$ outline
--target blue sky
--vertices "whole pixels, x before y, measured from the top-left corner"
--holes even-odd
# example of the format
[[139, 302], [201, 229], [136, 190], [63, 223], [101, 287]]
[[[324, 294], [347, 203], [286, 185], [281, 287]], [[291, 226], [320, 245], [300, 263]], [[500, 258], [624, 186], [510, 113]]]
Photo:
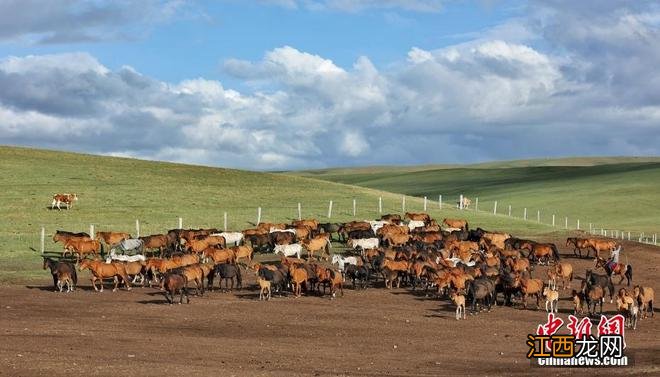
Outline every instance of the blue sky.
[[571, 1], [317, 0], [205, 1], [163, 0], [84, 1], [0, 0], [0, 95], [0, 143], [251, 169], [274, 169], [379, 164], [456, 163], [506, 159], [579, 155], [660, 155], [660, 75], [651, 68], [660, 65], [660, 6], [652, 2], [622, 1]]

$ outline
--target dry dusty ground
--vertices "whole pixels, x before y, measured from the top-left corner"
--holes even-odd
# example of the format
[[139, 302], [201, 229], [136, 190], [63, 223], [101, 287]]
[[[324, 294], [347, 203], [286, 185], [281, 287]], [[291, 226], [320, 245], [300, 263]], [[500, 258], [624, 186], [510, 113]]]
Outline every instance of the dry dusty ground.
[[[431, 376], [444, 375], [557, 374], [584, 373], [584, 370], [531, 368], [526, 353], [525, 339], [545, 317], [544, 311], [497, 307], [492, 313], [482, 313], [462, 321], [454, 320], [454, 307], [446, 301], [414, 294], [407, 289], [371, 288], [358, 292], [347, 289], [344, 297], [331, 300], [326, 297], [275, 298], [269, 302], [259, 302], [253, 289], [230, 293], [212, 292], [200, 298], [192, 297], [190, 305], [165, 305], [163, 295], [155, 289], [137, 288], [132, 291], [95, 293], [91, 291], [87, 271], [80, 274], [80, 289], [70, 295], [50, 292], [50, 276], [44, 272], [44, 280], [32, 285], [0, 286], [0, 376], [144, 375], [272, 375]], [[635, 367], [593, 371], [588, 374], [660, 374], [660, 318], [641, 321], [636, 331], [627, 331], [627, 354], [634, 357]], [[634, 282], [660, 289], [657, 283], [660, 248], [624, 243], [625, 254], [634, 267]], [[578, 284], [592, 261], [566, 257], [578, 270]], [[559, 310], [565, 320], [570, 305], [565, 292]], [[614, 304], [606, 303], [605, 312], [614, 313]], [[546, 271], [537, 268], [536, 276]]]

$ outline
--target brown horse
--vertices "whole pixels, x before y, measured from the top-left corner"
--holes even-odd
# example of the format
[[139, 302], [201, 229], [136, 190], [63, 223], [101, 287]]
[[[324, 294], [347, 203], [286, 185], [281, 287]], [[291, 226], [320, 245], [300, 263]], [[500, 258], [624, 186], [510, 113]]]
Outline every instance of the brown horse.
[[235, 263], [236, 257], [234, 250], [230, 249], [220, 249], [212, 247], [208, 247], [210, 248], [205, 249], [202, 253], [204, 260], [212, 259], [215, 264], [224, 263]]
[[[554, 279], [554, 284], [556, 288], [556, 280], [561, 278], [562, 285], [562, 289], [570, 288], [570, 285], [573, 279], [573, 268], [571, 264], [564, 262], [560, 262], [555, 265], [554, 269], [549, 269], [548, 271], [549, 277], [552, 272]], [[568, 284], [565, 282], [568, 281]]]
[[547, 264], [549, 264], [552, 258], [556, 264], [560, 261], [560, 256], [556, 246], [552, 243], [536, 243], [532, 244], [525, 245], [530, 252], [528, 256], [529, 260], [536, 261], [541, 265], [544, 258]]
[[308, 278], [308, 274], [306, 268], [294, 266], [289, 269], [290, 278], [292, 285], [292, 290], [295, 297], [300, 297], [301, 293], [302, 285], [307, 283]]
[[529, 260], [525, 258], [518, 258], [510, 257], [506, 259], [506, 265], [514, 272], [520, 272], [526, 271], [530, 272], [531, 270], [531, 266]]
[[410, 235], [406, 234], [398, 234], [388, 233], [383, 237], [383, 241], [387, 241], [390, 246], [399, 246], [407, 244], [410, 239]]
[[155, 235], [151, 235], [138, 238], [143, 241], [144, 246], [142, 247], [146, 250], [150, 250], [157, 249], [159, 250], [159, 255], [162, 255], [163, 250], [168, 247], [168, 239], [167, 235], [159, 234]]
[[101, 243], [97, 240], [70, 239], [65, 242], [64, 247], [63, 258], [68, 253], [77, 254], [79, 260], [83, 258], [83, 256], [91, 254], [98, 255], [101, 250]]
[[590, 250], [592, 249], [591, 245], [587, 239], [571, 237], [572, 238], [567, 238], [566, 243], [567, 248], [572, 244], [574, 248], [573, 251], [575, 256], [582, 257], [582, 251], [583, 249], [587, 251], [586, 257], [589, 257]]
[[616, 242], [611, 240], [594, 239], [592, 238], [590, 239], [586, 239], [590, 247], [594, 249], [596, 253], [596, 258], [600, 258], [600, 251], [613, 251], [616, 247]]
[[637, 299], [640, 309], [642, 313], [642, 319], [648, 318], [647, 317], [648, 312], [651, 312], [651, 316], [654, 317], [653, 303], [654, 299], [654, 290], [649, 287], [645, 287], [638, 285], [636, 285], [633, 290], [633, 297]]
[[467, 220], [461, 219], [455, 219], [445, 218], [442, 223], [451, 228], [457, 228], [468, 231], [468, 224]]
[[192, 239], [186, 242], [186, 249], [190, 252], [197, 253], [201, 253], [205, 249], [209, 247], [215, 247], [226, 248], [226, 241], [224, 237], [220, 236], [201, 236]]
[[422, 221], [426, 223], [430, 221], [431, 219], [430, 215], [426, 213], [414, 213], [406, 212], [405, 214], [405, 218], [412, 220], [418, 221]]
[[536, 301], [537, 311], [540, 307], [539, 302], [544, 288], [544, 284], [541, 279], [537, 279], [529, 278], [524, 274], [518, 277], [520, 284], [521, 291], [523, 294], [523, 308], [526, 309], [527, 307], [527, 300], [528, 296], [532, 295], [536, 296]]
[[104, 263], [103, 261], [86, 259], [81, 261], [79, 268], [81, 270], [88, 269], [91, 271], [92, 275], [91, 281], [95, 291], [99, 291], [95, 284], [97, 280], [100, 281], [101, 288], [99, 292], [103, 292], [103, 279], [114, 278], [115, 282], [113, 292], [117, 290], [119, 282], [116, 277], [120, 277], [124, 283], [125, 286], [130, 292], [131, 288], [128, 277], [123, 263], [118, 262]]
[[602, 268], [604, 269], [606, 273], [610, 278], [614, 275], [619, 275], [620, 279], [618, 284], [621, 284], [625, 276], [627, 280], [627, 284], [629, 287], [632, 279], [632, 266], [627, 264], [617, 263], [613, 270], [604, 258], [596, 257], [595, 265], [595, 269]]
[[303, 240], [299, 243], [306, 249], [308, 254], [308, 258], [313, 258], [313, 254], [318, 251], [322, 257], [324, 253], [326, 259], [329, 258], [329, 249], [331, 246], [327, 232], [326, 234], [322, 234], [314, 238], [307, 240]]
[[130, 233], [118, 232], [104, 232], [98, 231], [100, 232], [96, 232], [95, 237], [96, 239], [101, 240], [107, 244], [105, 245], [111, 246], [115, 245], [123, 241], [131, 238]]
[[91, 240], [91, 238], [89, 234], [83, 232], [77, 233], [70, 232], [66, 231], [57, 230], [55, 234], [53, 236], [53, 242], [57, 243], [58, 242], [65, 243], [69, 240], [72, 239]]
[[245, 246], [236, 246], [229, 248], [234, 252], [235, 258], [235, 262], [238, 262], [240, 258], [241, 259], [246, 259], [248, 264], [251, 263], [253, 256], [254, 251], [252, 247], [248, 245], [243, 245]]

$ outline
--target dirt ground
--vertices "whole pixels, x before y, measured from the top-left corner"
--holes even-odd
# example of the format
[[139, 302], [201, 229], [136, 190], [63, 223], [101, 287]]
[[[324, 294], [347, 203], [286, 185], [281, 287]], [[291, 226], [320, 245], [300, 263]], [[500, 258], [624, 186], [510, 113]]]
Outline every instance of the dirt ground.
[[[80, 273], [78, 291], [64, 295], [52, 292], [50, 276], [44, 270], [44, 280], [31, 285], [0, 286], [0, 376], [144, 375], [291, 376], [295, 375], [386, 376], [407, 376], [533, 374], [569, 374], [577, 371], [569, 368], [540, 369], [531, 367], [525, 356], [528, 349], [524, 341], [546, 317], [544, 309], [537, 311], [531, 299], [529, 310], [498, 307], [460, 321], [454, 320], [454, 306], [445, 299], [438, 299], [404, 289], [385, 290], [382, 285], [362, 291], [345, 290], [345, 296], [332, 300], [327, 297], [275, 297], [269, 302], [259, 302], [257, 291], [252, 290], [253, 276], [248, 279], [248, 289], [231, 293], [210, 292], [202, 297], [192, 297], [189, 305], [166, 305], [163, 295], [155, 289], [139, 288], [127, 291], [97, 293], [91, 290], [88, 272]], [[626, 331], [627, 353], [634, 359], [634, 367], [600, 369], [597, 374], [660, 374], [660, 318], [641, 320], [636, 331]], [[627, 259], [634, 267], [634, 282], [660, 289], [657, 283], [660, 248], [624, 242], [623, 262]], [[572, 286], [578, 286], [586, 268], [593, 267], [593, 260], [570, 258], [565, 247], [560, 247], [562, 255], [578, 272]], [[564, 291], [560, 304], [560, 315], [565, 320], [570, 308], [569, 291]], [[607, 302], [604, 311], [613, 315], [615, 307]], [[538, 267], [534, 276], [545, 276], [545, 268]]]

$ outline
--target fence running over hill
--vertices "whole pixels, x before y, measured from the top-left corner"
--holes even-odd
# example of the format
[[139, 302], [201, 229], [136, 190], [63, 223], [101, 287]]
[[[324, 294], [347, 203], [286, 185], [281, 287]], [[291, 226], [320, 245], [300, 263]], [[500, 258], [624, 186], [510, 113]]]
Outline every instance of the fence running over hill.
[[[566, 216], [560, 217], [555, 214], [550, 216], [538, 210], [534, 213], [526, 208], [522, 208], [522, 216], [516, 216], [521, 209], [514, 209], [511, 205], [498, 207], [498, 202], [494, 201], [491, 208], [485, 209], [483, 202], [480, 206], [478, 197], [473, 199], [472, 208], [462, 208], [463, 196], [448, 201], [440, 195], [434, 200], [402, 195], [400, 203], [385, 202], [381, 196], [376, 203], [359, 202], [355, 199], [331, 200], [325, 205], [305, 205], [301, 203], [273, 208], [229, 207], [221, 211], [216, 219], [188, 219], [181, 217], [173, 218], [171, 222], [166, 224], [157, 224], [136, 219], [134, 223], [112, 224], [99, 223], [93, 224], [79, 224], [68, 231], [85, 231], [93, 235], [96, 230], [107, 230], [128, 232], [135, 236], [163, 233], [170, 229], [189, 227], [190, 228], [216, 228], [224, 230], [242, 229], [255, 225], [263, 220], [277, 222], [312, 217], [329, 222], [350, 219], [372, 219], [386, 213], [404, 213], [408, 211], [427, 211], [446, 210], [459, 212], [466, 211], [501, 217], [508, 217], [531, 222], [558, 229], [587, 231], [591, 234], [657, 245], [657, 234], [653, 234], [598, 227], [592, 223], [581, 223], [581, 219], [570, 219]], [[25, 237], [17, 236], [34, 250], [45, 251], [45, 237], [51, 237], [55, 230], [42, 227], [37, 232]], [[252, 219], [246, 218], [248, 212], [253, 212]], [[279, 215], [269, 215], [270, 211]]]

